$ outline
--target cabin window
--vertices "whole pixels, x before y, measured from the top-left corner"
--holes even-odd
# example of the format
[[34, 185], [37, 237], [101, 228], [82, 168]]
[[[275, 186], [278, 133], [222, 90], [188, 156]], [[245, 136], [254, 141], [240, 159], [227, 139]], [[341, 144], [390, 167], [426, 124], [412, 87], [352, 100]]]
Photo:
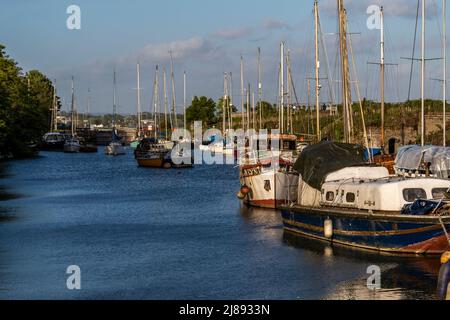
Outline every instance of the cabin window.
[[334, 201], [335, 197], [335, 196], [334, 192], [327, 192], [326, 195], [326, 201]]
[[447, 191], [449, 191], [449, 188], [435, 188], [433, 189], [432, 190], [432, 195], [433, 199], [437, 199], [439, 200], [444, 198], [445, 200], [445, 196], [444, 196]]
[[403, 192], [403, 196], [405, 201], [409, 202], [413, 202], [419, 199], [426, 199], [427, 197], [425, 190], [420, 188], [411, 188], [407, 189], [404, 189]]
[[349, 203], [354, 203], [356, 198], [355, 194], [353, 193], [347, 193], [346, 196], [346, 202]]

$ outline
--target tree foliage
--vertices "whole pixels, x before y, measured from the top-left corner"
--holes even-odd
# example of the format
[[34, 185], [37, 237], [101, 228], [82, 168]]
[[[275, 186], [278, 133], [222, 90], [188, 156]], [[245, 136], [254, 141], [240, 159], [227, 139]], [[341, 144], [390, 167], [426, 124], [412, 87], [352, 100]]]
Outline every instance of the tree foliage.
[[50, 80], [39, 71], [33, 70], [25, 74], [15, 61], [6, 54], [4, 46], [0, 44], [0, 157], [12, 156], [16, 158], [28, 156], [32, 154], [30, 144], [38, 142], [42, 136], [49, 128], [51, 108], [53, 103], [53, 86]]
[[212, 126], [216, 124], [217, 120], [216, 116], [217, 108], [216, 103], [210, 98], [203, 96], [199, 97], [195, 96], [192, 101], [191, 105], [186, 109], [186, 118], [188, 123], [191, 123], [195, 121], [202, 121], [203, 125]]

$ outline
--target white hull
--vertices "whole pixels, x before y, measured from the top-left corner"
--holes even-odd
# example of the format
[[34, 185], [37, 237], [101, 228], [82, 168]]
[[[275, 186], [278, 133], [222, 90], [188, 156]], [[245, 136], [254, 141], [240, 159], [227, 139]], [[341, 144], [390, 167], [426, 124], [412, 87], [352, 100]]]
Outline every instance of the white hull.
[[79, 140], [68, 140], [64, 145], [64, 152], [67, 153], [78, 153], [80, 150], [80, 145], [78, 141]]
[[105, 154], [113, 156], [123, 155], [127, 154], [126, 153], [125, 149], [120, 143], [114, 142], [109, 145], [105, 147]]
[[268, 208], [276, 208], [277, 206], [295, 202], [297, 201], [298, 185], [299, 178], [296, 174], [280, 172], [275, 172], [271, 170], [257, 175], [241, 178], [241, 183], [246, 186], [251, 190], [244, 200], [244, 202], [252, 206]]

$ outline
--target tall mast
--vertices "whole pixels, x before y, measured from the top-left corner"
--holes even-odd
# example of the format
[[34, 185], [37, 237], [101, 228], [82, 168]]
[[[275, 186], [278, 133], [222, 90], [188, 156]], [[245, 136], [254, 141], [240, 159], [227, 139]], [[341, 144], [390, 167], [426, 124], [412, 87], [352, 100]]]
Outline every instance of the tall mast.
[[447, 61], [446, 52], [446, 44], [447, 40], [446, 35], [446, 0], [443, 0], [442, 8], [443, 12], [443, 146], [446, 147], [446, 65]]
[[57, 107], [56, 98], [56, 79], [54, 82], [53, 91], [52, 110], [51, 115], [51, 119], [50, 132], [52, 132], [57, 131], [56, 122], [56, 111]]
[[259, 128], [261, 131], [262, 127], [262, 81], [261, 62], [261, 49], [262, 48], [258, 47], [258, 99], [259, 119]]
[[165, 138], [167, 141], [168, 137], [168, 104], [167, 87], [166, 70], [164, 67], [163, 72], [163, 82], [164, 100], [164, 112], [165, 130]]
[[89, 87], [88, 89], [88, 93], [87, 108], [87, 112], [86, 117], [89, 130], [90, 128], [90, 118], [89, 114], [90, 115], [91, 99], [91, 92]]
[[338, 0], [339, 29], [340, 49], [341, 65], [342, 87], [342, 103], [344, 114], [344, 141], [348, 143], [352, 141], [352, 137], [353, 133], [351, 125], [351, 102], [349, 74], [348, 50], [347, 45], [347, 27], [346, 14], [344, 6], [344, 0]]
[[319, 52], [319, 26], [318, 28], [319, 22], [318, 2], [319, 1], [315, 0], [314, 4], [315, 20], [315, 60], [316, 94], [316, 129], [317, 141], [321, 141], [320, 116], [320, 92], [319, 73], [320, 69]]
[[227, 98], [228, 100], [227, 93], [227, 73], [224, 73], [224, 93], [222, 105], [222, 116], [223, 120], [222, 125], [222, 136], [225, 137], [226, 131], [226, 121], [227, 103]]
[[284, 42], [282, 41], [280, 45], [280, 133], [283, 134], [284, 132], [284, 97], [285, 93], [284, 88]]
[[229, 98], [229, 115], [230, 117], [229, 126], [230, 132], [233, 128], [233, 81], [232, 72], [230, 72], [229, 75], [229, 88], [228, 92]]
[[116, 72], [114, 68], [113, 77], [113, 131], [115, 130], [116, 126], [116, 91]]
[[157, 139], [157, 135], [159, 122], [158, 120], [159, 106], [159, 67], [157, 64], [156, 68], [154, 84], [154, 96], [153, 100], [154, 106], [154, 125], [155, 135], [155, 139]]
[[186, 112], [187, 103], [186, 86], [186, 71], [184, 71], [183, 76], [183, 109], [184, 127], [183, 127], [186, 131], [187, 127]]
[[380, 79], [381, 101], [381, 147], [383, 154], [385, 150], [385, 58], [384, 54], [385, 54], [384, 50], [385, 46], [384, 35], [384, 14], [383, 7], [381, 7], [380, 12], [380, 24], [381, 22], [380, 35], [381, 39], [380, 40]]
[[251, 117], [250, 119], [251, 113], [251, 87], [250, 83], [248, 83], [247, 98], [247, 110], [246, 114], [247, 122], [247, 129], [250, 130], [250, 125]]
[[256, 108], [255, 101], [255, 94], [256, 93], [252, 92], [252, 123], [253, 129], [256, 129], [256, 113], [255, 106]]
[[425, 144], [425, 90], [424, 86], [425, 78], [425, 30], [426, 32], [425, 25], [425, 12], [426, 14], [425, 5], [425, 0], [422, 0], [422, 42], [421, 47], [422, 45], [421, 68], [421, 146], [423, 147]]
[[241, 93], [241, 108], [242, 108], [241, 113], [242, 127], [244, 131], [245, 129], [245, 110], [244, 106], [245, 102], [244, 91], [244, 63], [243, 58], [241, 55], [240, 66], [240, 75]]
[[176, 103], [175, 84], [174, 75], [173, 58], [172, 51], [169, 51], [171, 62], [171, 73], [172, 93], [172, 109], [174, 118], [173, 121], [173, 129], [174, 129], [178, 127], [177, 120]]
[[141, 64], [137, 63], [137, 120], [138, 124], [137, 127], [138, 133], [138, 137], [141, 137], [142, 132], [141, 131], [141, 106], [140, 87], [140, 65]]
[[74, 78], [72, 75], [71, 86], [71, 134], [73, 138], [75, 131], [75, 119], [74, 102]]

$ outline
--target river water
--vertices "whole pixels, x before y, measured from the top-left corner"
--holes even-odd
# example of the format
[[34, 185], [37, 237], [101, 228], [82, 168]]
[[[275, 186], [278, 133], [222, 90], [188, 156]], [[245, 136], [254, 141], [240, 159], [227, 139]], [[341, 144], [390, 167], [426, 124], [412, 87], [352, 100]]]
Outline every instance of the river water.
[[[276, 211], [247, 208], [238, 201], [235, 195], [239, 187], [238, 170], [232, 166], [197, 166], [191, 169], [165, 170], [138, 168], [130, 149], [125, 157], [105, 157], [101, 148], [98, 154], [43, 153], [33, 159], [0, 163], [0, 299], [434, 299], [439, 263], [437, 258], [395, 257], [328, 245], [317, 241], [304, 239], [284, 233], [280, 216]], [[381, 290], [372, 291], [367, 288], [367, 268], [373, 264], [381, 268]], [[66, 268], [72, 265], [80, 266], [81, 274], [81, 290], [68, 290]]]

